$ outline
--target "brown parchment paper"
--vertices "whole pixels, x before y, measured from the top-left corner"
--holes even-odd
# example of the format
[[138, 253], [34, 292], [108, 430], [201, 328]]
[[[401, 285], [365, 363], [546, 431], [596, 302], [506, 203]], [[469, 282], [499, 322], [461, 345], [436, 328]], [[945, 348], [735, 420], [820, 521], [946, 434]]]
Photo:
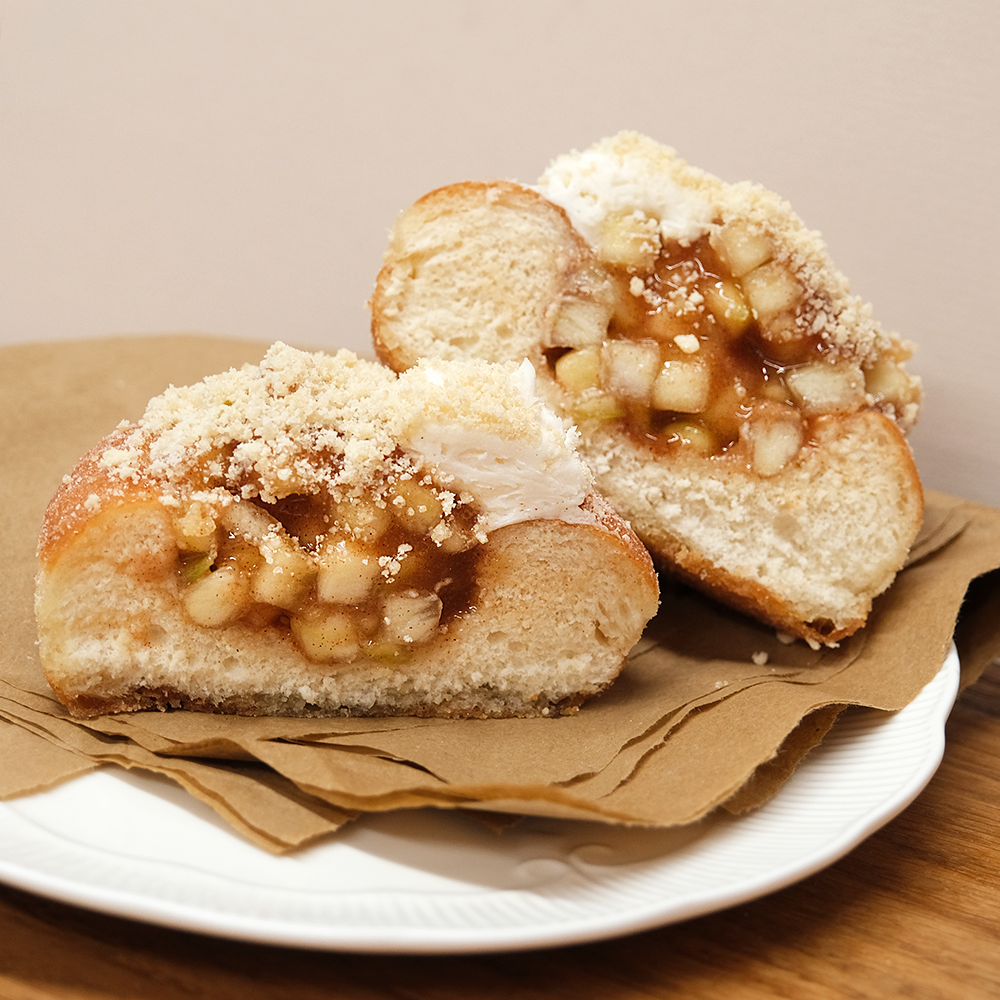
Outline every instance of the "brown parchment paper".
[[[239, 718], [173, 711], [73, 720], [50, 693], [37, 660], [32, 602], [36, 540], [45, 504], [76, 459], [120, 421], [138, 417], [151, 395], [233, 365], [258, 360], [267, 345], [196, 336], [170, 335], [0, 349], [0, 532], [6, 564], [0, 591], [0, 798], [36, 792], [105, 764], [167, 775], [213, 808], [239, 831], [270, 851], [287, 851], [331, 832], [360, 812], [429, 806], [667, 826], [692, 822], [720, 805], [739, 813], [769, 799], [848, 705], [892, 711], [905, 706], [938, 671], [954, 634], [962, 656], [963, 684], [971, 683], [1000, 650], [1000, 573], [1000, 512], [939, 494], [929, 494], [923, 530], [894, 586], [878, 600], [867, 627], [835, 649], [814, 651], [669, 581], [663, 583], [662, 606], [614, 687], [573, 716], [556, 719], [498, 720]], [[956, 633], [955, 623], [967, 591], [970, 595]]]

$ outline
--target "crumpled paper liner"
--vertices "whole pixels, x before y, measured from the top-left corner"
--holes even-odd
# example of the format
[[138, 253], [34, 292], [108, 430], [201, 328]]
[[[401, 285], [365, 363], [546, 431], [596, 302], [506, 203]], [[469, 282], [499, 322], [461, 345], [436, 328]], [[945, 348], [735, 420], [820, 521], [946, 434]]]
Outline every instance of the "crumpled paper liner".
[[934, 676], [945, 658], [968, 584], [977, 581], [956, 635], [967, 685], [1000, 651], [1000, 574], [983, 576], [1000, 567], [1000, 512], [939, 494], [929, 494], [925, 522], [907, 567], [877, 603], [866, 628], [834, 649], [814, 651], [801, 642], [786, 644], [774, 631], [665, 580], [662, 607], [611, 690], [569, 718], [497, 720], [241, 718], [185, 712], [148, 712], [83, 720], [72, 719], [50, 693], [37, 660], [32, 602], [36, 539], [45, 504], [76, 459], [123, 418], [134, 419], [167, 383], [184, 384], [234, 364], [258, 360], [266, 346], [190, 335], [12, 347], [0, 351], [0, 394], [2, 538], [7, 570], [0, 582], [5, 612], [0, 628], [0, 798], [39, 791], [104, 764], [150, 770], [170, 777], [212, 807], [238, 831], [272, 852], [291, 850], [335, 830], [360, 812], [426, 806], [664, 826], [691, 823], [720, 805], [740, 813], [769, 799], [847, 705], [899, 710]]

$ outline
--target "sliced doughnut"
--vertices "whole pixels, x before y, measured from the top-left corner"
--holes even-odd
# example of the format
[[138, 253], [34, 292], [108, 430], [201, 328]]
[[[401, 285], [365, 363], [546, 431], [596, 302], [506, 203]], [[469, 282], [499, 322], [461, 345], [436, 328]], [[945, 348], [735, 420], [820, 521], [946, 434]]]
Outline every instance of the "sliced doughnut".
[[591, 474], [574, 451], [575, 434], [535, 397], [532, 366], [465, 361], [421, 363], [402, 376], [345, 351], [332, 356], [305, 353], [277, 343], [260, 362], [154, 398], [138, 424], [122, 426], [79, 461], [47, 508], [40, 540], [36, 607], [42, 664], [51, 686], [73, 714], [83, 716], [148, 708], [181, 707], [214, 712], [303, 716], [336, 714], [492, 717], [566, 713], [611, 684], [658, 604], [658, 586], [649, 555], [625, 523], [594, 490]]
[[664, 566], [729, 603], [811, 643], [833, 643], [864, 625], [873, 598], [891, 584], [920, 525], [923, 501], [919, 479], [904, 434], [917, 419], [921, 384], [904, 368], [911, 346], [880, 326], [831, 261], [824, 245], [778, 196], [752, 183], [728, 184], [683, 162], [673, 151], [635, 133], [624, 133], [555, 160], [534, 189], [504, 183], [454, 185], [430, 193], [400, 215], [371, 301], [373, 338], [378, 356], [400, 372], [422, 357], [529, 358], [538, 373], [540, 391], [555, 408], [575, 421], [582, 435], [581, 451], [602, 490]]

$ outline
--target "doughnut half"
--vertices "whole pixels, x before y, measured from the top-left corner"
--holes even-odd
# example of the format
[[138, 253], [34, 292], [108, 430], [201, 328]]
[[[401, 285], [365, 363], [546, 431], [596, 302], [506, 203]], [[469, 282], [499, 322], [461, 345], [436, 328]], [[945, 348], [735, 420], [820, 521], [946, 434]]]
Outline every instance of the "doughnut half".
[[275, 344], [259, 365], [227, 372], [153, 399], [138, 424], [124, 424], [79, 461], [48, 507], [40, 537], [36, 607], [42, 665], [57, 696], [77, 716], [175, 706], [212, 712], [303, 716], [336, 714], [492, 717], [567, 713], [611, 684], [658, 604], [657, 580], [649, 556], [630, 528], [593, 489], [592, 476], [574, 451], [575, 434], [535, 397], [532, 367], [471, 362], [425, 362], [402, 376], [344, 351], [329, 357]]
[[832, 263], [823, 243], [778, 196], [752, 183], [728, 184], [683, 162], [674, 151], [628, 131], [555, 160], [534, 188], [507, 182], [455, 184], [429, 193], [400, 215], [371, 301], [373, 338], [378, 357], [399, 372], [423, 358], [530, 359], [538, 374], [540, 392], [557, 411], [573, 419], [582, 434], [580, 449], [604, 495], [632, 525], [660, 565], [724, 601], [812, 644], [833, 644], [864, 625], [873, 599], [892, 583], [920, 526], [923, 502], [919, 478], [904, 434], [917, 419], [920, 382], [905, 370], [911, 347], [881, 327]]

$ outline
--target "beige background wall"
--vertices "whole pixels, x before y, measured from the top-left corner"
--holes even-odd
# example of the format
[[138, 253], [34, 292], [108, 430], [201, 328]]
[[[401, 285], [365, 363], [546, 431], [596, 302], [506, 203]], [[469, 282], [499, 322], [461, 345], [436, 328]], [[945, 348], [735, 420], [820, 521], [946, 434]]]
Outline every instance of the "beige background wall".
[[995, 188], [1000, 150], [1000, 5], [991, 0], [737, 3], [508, 2], [341, 3], [282, 0], [7, 0], [0, 5], [0, 343], [178, 329], [365, 350], [367, 299], [393, 216], [423, 192], [453, 180], [502, 176], [532, 182], [553, 155], [627, 127], [645, 131], [726, 180], [755, 179], [784, 194], [811, 226], [822, 231], [836, 260], [884, 321], [921, 345], [912, 366], [926, 381], [926, 409], [913, 441], [926, 482], [934, 487], [1000, 506], [1000, 329], [1000, 214]]

